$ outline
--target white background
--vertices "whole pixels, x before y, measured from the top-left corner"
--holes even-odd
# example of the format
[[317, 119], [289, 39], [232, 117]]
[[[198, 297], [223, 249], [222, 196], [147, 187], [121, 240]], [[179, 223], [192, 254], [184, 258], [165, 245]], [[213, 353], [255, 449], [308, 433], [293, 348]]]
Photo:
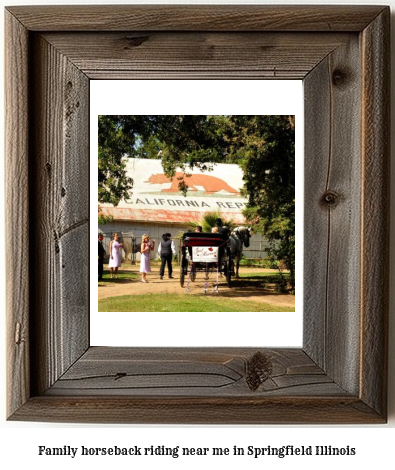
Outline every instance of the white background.
[[[101, 114], [139, 114], [156, 115], [191, 114], [224, 115], [231, 114], [246, 115], [263, 114], [296, 115], [296, 121], [296, 272], [296, 311], [276, 313], [243, 312], [241, 322], [239, 313], [202, 313], [194, 314], [184, 312], [132, 314], [128, 312], [97, 312], [96, 247], [94, 242], [91, 247], [91, 345], [124, 346], [161, 346], [166, 347], [179, 346], [233, 346], [300, 347], [302, 343], [302, 325], [303, 307], [302, 303], [303, 231], [303, 92], [302, 81], [274, 81], [212, 80], [206, 81], [200, 80], [110, 81], [91, 81], [90, 87], [91, 109], [91, 233], [95, 234], [97, 230], [96, 204], [97, 194], [97, 116]], [[133, 93], [133, 89], [139, 89], [139, 94]], [[177, 324], [177, 329], [168, 327]], [[256, 325], [252, 331], [250, 324]]]
[[[228, 468], [238, 468], [243, 465], [252, 468], [262, 468], [268, 464], [273, 468], [289, 468], [314, 469], [318, 466], [322, 469], [331, 469], [335, 466], [341, 469], [359, 466], [380, 468], [393, 468], [394, 462], [393, 444], [395, 440], [394, 377], [394, 293], [391, 293], [390, 338], [390, 417], [388, 425], [371, 426], [150, 426], [53, 425], [42, 423], [14, 423], [5, 421], [4, 373], [5, 367], [5, 343], [2, 339], [0, 371], [1, 377], [0, 456], [1, 468], [24, 467], [47, 469], [85, 469], [93, 464], [97, 470], [115, 466], [122, 469], [143, 468], [194, 468], [221, 466]], [[38, 457], [38, 446], [57, 447], [68, 445], [75, 447], [133, 446], [146, 447], [153, 445], [196, 447], [248, 447], [284, 446], [289, 444], [294, 446], [329, 445], [336, 447], [356, 447], [356, 457], [288, 457], [281, 459], [275, 457], [255, 459], [251, 457], [194, 457], [174, 459], [170, 457], [136, 458], [130, 457], [76, 457]], [[297, 3], [308, 4], [384, 4], [380, 1], [371, 2], [336, 1], [322, 2], [305, 0], [290, 2], [270, 0], [271, 4]], [[39, 4], [97, 4], [112, 3], [98, 0], [79, 2], [61, 2], [52, 0], [48, 2], [38, 1], [30, 3]], [[13, 235], [3, 232], [3, 261], [7, 253], [6, 249]], [[392, 240], [391, 253], [391, 273], [395, 265]], [[206, 3], [248, 4], [247, 2], [228, 2], [193, 2]], [[183, 3], [166, 0], [140, 3]], [[0, 273], [0, 285], [4, 287], [5, 271]], [[30, 2], [15, 0], [9, 4], [22, 5]], [[4, 295], [0, 295], [2, 311], [5, 310]], [[1, 220], [4, 227], [4, 211], [1, 203]], [[395, 0], [385, 2], [395, 9]], [[4, 330], [4, 314], [0, 327]], [[265, 3], [252, 0], [249, 4]], [[5, 191], [0, 187], [1, 198]], [[117, 0], [117, 3], [133, 3]], [[0, 53], [3, 54], [3, 45], [0, 46]], [[394, 187], [394, 174], [391, 181]]]

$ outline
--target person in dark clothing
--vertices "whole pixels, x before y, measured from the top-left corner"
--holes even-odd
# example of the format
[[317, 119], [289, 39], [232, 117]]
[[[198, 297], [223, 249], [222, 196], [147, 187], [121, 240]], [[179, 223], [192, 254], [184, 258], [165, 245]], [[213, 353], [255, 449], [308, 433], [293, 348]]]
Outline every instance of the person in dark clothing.
[[159, 244], [158, 248], [158, 252], [161, 258], [161, 265], [159, 274], [161, 279], [163, 279], [166, 263], [167, 265], [169, 278], [173, 278], [172, 273], [172, 258], [173, 254], [176, 255], [176, 251], [175, 248], [174, 243], [171, 239], [171, 233], [167, 233], [162, 235], [162, 240]]
[[195, 231], [196, 232], [198, 233], [202, 233], [202, 226], [196, 226]]
[[98, 238], [98, 281], [102, 280], [103, 272], [104, 261], [104, 257], [106, 252], [104, 249], [103, 244], [103, 235], [99, 233]]
[[216, 218], [216, 227], [218, 228], [218, 232], [216, 233], [222, 233], [229, 234], [229, 232], [228, 228], [223, 226], [222, 223], [222, 219], [218, 218], [217, 220]]

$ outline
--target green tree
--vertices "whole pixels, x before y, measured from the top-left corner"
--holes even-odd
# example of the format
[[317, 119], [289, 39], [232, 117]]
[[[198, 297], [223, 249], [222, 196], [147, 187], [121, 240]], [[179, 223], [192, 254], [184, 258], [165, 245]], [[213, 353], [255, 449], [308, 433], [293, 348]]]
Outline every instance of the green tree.
[[109, 222], [113, 220], [113, 216], [105, 216], [102, 211], [102, 209], [100, 205], [98, 205], [98, 222], [100, 225], [104, 225]]
[[[211, 171], [213, 163], [225, 161], [226, 157], [226, 146], [221, 129], [221, 124], [224, 120], [223, 116], [184, 115], [156, 116], [105, 115], [99, 117], [99, 202], [108, 202], [117, 205], [122, 198], [127, 196], [132, 187], [133, 182], [126, 177], [124, 157], [149, 158], [161, 158], [165, 174], [170, 178], [174, 177], [177, 167], [186, 173], [195, 167], [199, 168], [204, 171]], [[182, 178], [179, 182], [180, 191], [185, 195], [189, 187]]]
[[255, 231], [262, 233], [270, 243], [269, 253], [272, 258], [283, 262], [285, 266], [290, 272], [291, 289], [294, 289], [295, 260], [295, 122], [293, 116], [235, 116], [231, 118], [233, 125], [228, 136], [231, 147], [231, 152], [238, 156], [239, 163], [243, 170], [244, 176], [244, 192], [248, 199], [248, 205], [244, 212], [245, 217], [253, 226]]
[[127, 198], [134, 182], [126, 174], [124, 157], [133, 143], [134, 136], [125, 134], [117, 119], [113, 116], [99, 116], [98, 127], [98, 199], [99, 203], [110, 203], [116, 206], [122, 198]]

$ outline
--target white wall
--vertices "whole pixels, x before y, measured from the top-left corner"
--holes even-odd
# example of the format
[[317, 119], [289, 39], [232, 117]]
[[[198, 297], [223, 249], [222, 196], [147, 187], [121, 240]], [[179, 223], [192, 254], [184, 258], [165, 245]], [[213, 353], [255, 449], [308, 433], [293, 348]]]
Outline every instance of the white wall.
[[[306, 445], [310, 444], [340, 446], [350, 445], [356, 447], [358, 454], [354, 457], [305, 458], [295, 457], [248, 460], [246, 464], [253, 468], [263, 468], [268, 465], [272, 468], [321, 469], [365, 467], [363, 468], [392, 468], [394, 464], [393, 446], [395, 441], [395, 411], [394, 406], [395, 388], [394, 383], [395, 345], [395, 289], [392, 289], [390, 303], [391, 308], [390, 323], [390, 395], [392, 395], [389, 424], [381, 426], [315, 426], [240, 426], [236, 427], [226, 426], [115, 426], [51, 425], [36, 423], [12, 423], [4, 421], [4, 380], [5, 346], [2, 340], [0, 373], [1, 377], [0, 460], [1, 468], [21, 468], [25, 467], [45, 469], [85, 469], [92, 464], [97, 469], [115, 466], [122, 469], [159, 467], [164, 468], [194, 468], [221, 466], [231, 469], [241, 467], [238, 458], [233, 457], [217, 462], [200, 457], [188, 460], [165, 458], [155, 458], [146, 460], [98, 458], [88, 460], [66, 457], [39, 457], [37, 451], [38, 445], [61, 447], [65, 445], [75, 446], [148, 445], [221, 446], [229, 446]], [[389, 4], [395, 11], [395, 0], [383, 1], [331, 1], [304, 0], [289, 2], [270, 0], [270, 4], [296, 3], [307, 4]], [[61, 1], [55, 0], [43, 1], [9, 0], [7, 4], [19, 5], [32, 4], [95, 4], [112, 3], [99, 0], [85, 1]], [[205, 2], [196, 0], [192, 3], [212, 3], [255, 4], [266, 3], [259, 1], [219, 1]], [[394, 227], [392, 221], [391, 272], [391, 282], [394, 283], [393, 273], [395, 265], [394, 248]], [[3, 260], [7, 254], [6, 249], [11, 234], [5, 234], [8, 240], [3, 239]], [[137, 3], [187, 3], [167, 0], [147, 2], [141, 0]], [[6, 273], [0, 272], [0, 285], [4, 286]], [[4, 312], [4, 295], [0, 295], [2, 306], [0, 311]], [[1, 220], [4, 225], [4, 209], [1, 203]], [[392, 172], [392, 187], [395, 187], [395, 178]], [[117, 0], [117, 4], [134, 2]], [[394, 133], [395, 119], [393, 119], [392, 136]], [[3, 54], [3, 45], [0, 45], [0, 53]], [[394, 209], [394, 193], [391, 198]], [[5, 324], [3, 318], [1, 325], [2, 330]], [[395, 61], [393, 57], [392, 70], [395, 66]], [[3, 126], [0, 126], [3, 138]], [[5, 193], [1, 190], [1, 198]]]

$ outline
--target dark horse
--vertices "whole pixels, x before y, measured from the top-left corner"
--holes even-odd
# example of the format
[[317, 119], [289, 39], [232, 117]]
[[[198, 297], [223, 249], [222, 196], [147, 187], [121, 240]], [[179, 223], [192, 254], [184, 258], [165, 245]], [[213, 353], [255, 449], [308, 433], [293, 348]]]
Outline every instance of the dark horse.
[[235, 262], [235, 277], [239, 279], [239, 266], [242, 255], [244, 245], [247, 249], [250, 245], [250, 239], [252, 235], [252, 230], [253, 229], [241, 226], [233, 229], [229, 238], [231, 255]]

